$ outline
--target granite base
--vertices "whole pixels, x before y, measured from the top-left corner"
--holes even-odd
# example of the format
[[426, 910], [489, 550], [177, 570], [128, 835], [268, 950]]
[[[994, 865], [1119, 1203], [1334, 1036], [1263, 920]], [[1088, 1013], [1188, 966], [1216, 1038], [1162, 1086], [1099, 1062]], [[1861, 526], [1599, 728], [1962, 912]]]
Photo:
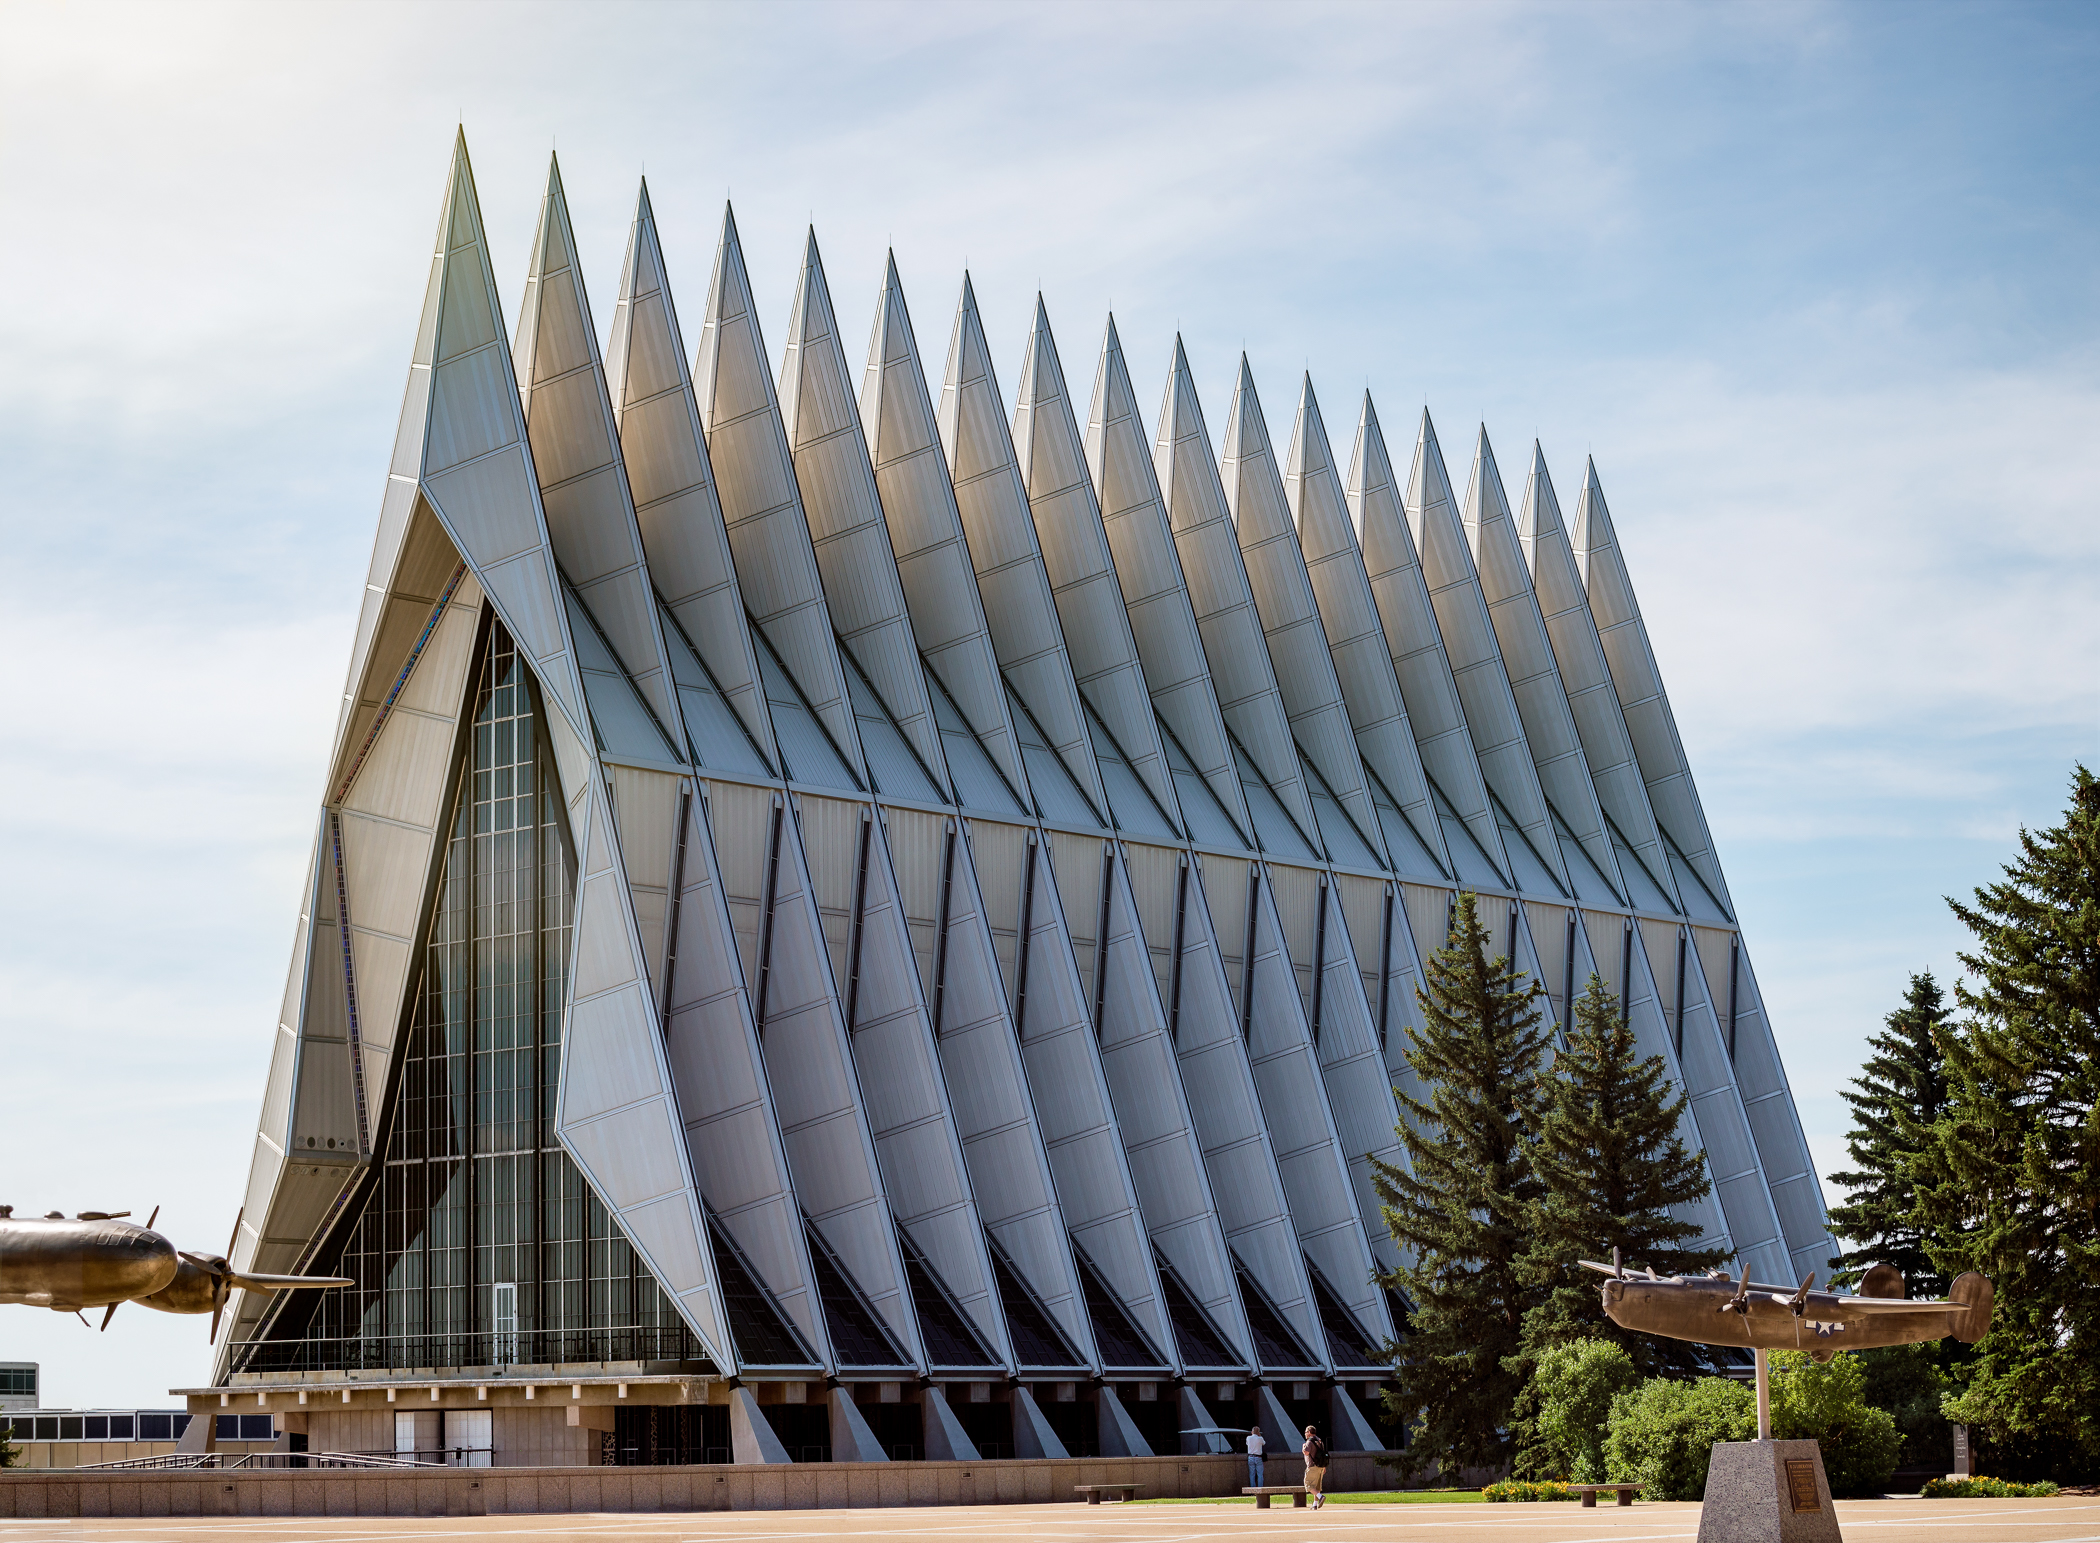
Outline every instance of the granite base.
[[1840, 1543], [1841, 1535], [1817, 1442], [1811, 1440], [1772, 1440], [1717, 1444], [1712, 1448], [1697, 1543]]

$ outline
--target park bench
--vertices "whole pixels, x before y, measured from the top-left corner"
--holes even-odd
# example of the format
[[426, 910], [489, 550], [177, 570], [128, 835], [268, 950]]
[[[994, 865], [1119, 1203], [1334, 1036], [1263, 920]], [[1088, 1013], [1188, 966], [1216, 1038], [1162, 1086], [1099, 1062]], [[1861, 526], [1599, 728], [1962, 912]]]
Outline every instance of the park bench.
[[1104, 1494], [1125, 1501], [1133, 1500], [1140, 1485], [1135, 1483], [1101, 1483], [1074, 1486], [1076, 1490], [1086, 1496], [1088, 1505], [1097, 1505], [1101, 1503]]
[[1241, 1494], [1254, 1496], [1256, 1507], [1260, 1509], [1269, 1509], [1272, 1496], [1291, 1495], [1294, 1508], [1306, 1508], [1308, 1488], [1301, 1486], [1282, 1486], [1242, 1487]]
[[1638, 1483], [1608, 1483], [1604, 1484], [1577, 1484], [1569, 1487], [1582, 1496], [1581, 1504], [1585, 1507], [1595, 1508], [1599, 1492], [1613, 1492], [1616, 1496], [1616, 1505], [1623, 1507], [1632, 1506], [1635, 1493], [1643, 1486]]

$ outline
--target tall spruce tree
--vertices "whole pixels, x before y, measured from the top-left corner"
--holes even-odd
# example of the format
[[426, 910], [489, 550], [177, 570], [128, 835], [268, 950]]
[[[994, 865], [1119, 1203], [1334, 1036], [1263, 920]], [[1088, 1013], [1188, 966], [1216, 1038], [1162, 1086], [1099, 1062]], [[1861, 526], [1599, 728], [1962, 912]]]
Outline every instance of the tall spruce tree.
[[1593, 972], [1576, 1008], [1566, 1047], [1556, 1055], [1543, 1085], [1542, 1113], [1533, 1160], [1543, 1193], [1532, 1211], [1529, 1244], [1519, 1262], [1519, 1278], [1542, 1294], [1525, 1316], [1525, 1352], [1578, 1339], [1604, 1338], [1624, 1346], [1642, 1376], [1706, 1369], [1708, 1360], [1693, 1344], [1622, 1330], [1603, 1315], [1595, 1282], [1575, 1265], [1578, 1259], [1609, 1259], [1616, 1248], [1629, 1266], [1648, 1266], [1663, 1274], [1703, 1274], [1728, 1258], [1725, 1249], [1689, 1247], [1701, 1229], [1674, 1212], [1712, 1193], [1703, 1153], [1687, 1149], [1679, 1132], [1688, 1097], [1671, 1089], [1663, 1056], [1642, 1057], [1618, 999]]
[[1914, 1167], [1935, 1139], [1934, 1129], [1947, 1106], [1947, 1083], [1937, 1035], [1950, 1012], [1931, 973], [1912, 975], [1904, 1006], [1886, 1016], [1886, 1030], [1868, 1040], [1872, 1052], [1843, 1098], [1852, 1106], [1852, 1129], [1846, 1139], [1853, 1170], [1830, 1175], [1831, 1181], [1850, 1190], [1848, 1201], [1829, 1210], [1832, 1229], [1855, 1245], [1830, 1260], [1833, 1285], [1854, 1285], [1872, 1263], [1885, 1262], [1903, 1271], [1911, 1297], [1944, 1297], [1949, 1278], [1932, 1264], [1918, 1212]]
[[2100, 782], [2081, 764], [2074, 772], [2071, 804], [2061, 825], [2038, 833], [2023, 829], [2004, 881], [1975, 890], [1973, 904], [1948, 903], [1977, 940], [1976, 952], [1959, 955], [1970, 978], [1956, 987], [1964, 1022], [1942, 1036], [1949, 1096], [1931, 1151], [1918, 1165], [1918, 1209], [1930, 1258], [1944, 1274], [1974, 1269], [1993, 1279], [1997, 1298], [1991, 1329], [1956, 1373], [1962, 1391], [1947, 1405], [1950, 1417], [1979, 1426], [2008, 1457], [2048, 1458], [2060, 1480], [2100, 1474]]
[[1386, 1224], [1408, 1262], [1380, 1280], [1402, 1292], [1410, 1306], [1405, 1343], [1395, 1347], [1397, 1387], [1386, 1394], [1387, 1408], [1411, 1433], [1409, 1448], [1396, 1465], [1413, 1474], [1436, 1462], [1446, 1471], [1507, 1464], [1514, 1448], [1508, 1420], [1522, 1379], [1503, 1365], [1519, 1348], [1524, 1314], [1534, 1294], [1517, 1276], [1534, 1208], [1543, 1193], [1532, 1160], [1532, 1137], [1538, 1123], [1539, 1067], [1549, 1034], [1537, 1002], [1545, 994], [1503, 955], [1494, 955], [1472, 894], [1458, 896], [1449, 941], [1426, 964], [1426, 989], [1417, 992], [1424, 1027], [1410, 1030], [1406, 1058], [1424, 1085], [1427, 1101], [1402, 1093], [1403, 1120], [1397, 1128], [1409, 1167], [1374, 1162], [1374, 1180]]

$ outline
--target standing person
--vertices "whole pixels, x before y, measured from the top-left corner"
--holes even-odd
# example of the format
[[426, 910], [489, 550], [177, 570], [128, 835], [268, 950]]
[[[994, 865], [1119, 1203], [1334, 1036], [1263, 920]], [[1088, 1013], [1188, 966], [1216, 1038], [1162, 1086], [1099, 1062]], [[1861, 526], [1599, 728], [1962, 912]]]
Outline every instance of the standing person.
[[1304, 1440], [1301, 1451], [1304, 1461], [1304, 1484], [1311, 1496], [1311, 1502], [1315, 1510], [1324, 1505], [1324, 1485], [1328, 1460], [1327, 1448], [1317, 1435], [1315, 1426], [1309, 1425], [1304, 1429]]
[[1263, 1488], [1264, 1458], [1267, 1442], [1258, 1426], [1248, 1432], [1245, 1445], [1248, 1462], [1249, 1486], [1253, 1488]]

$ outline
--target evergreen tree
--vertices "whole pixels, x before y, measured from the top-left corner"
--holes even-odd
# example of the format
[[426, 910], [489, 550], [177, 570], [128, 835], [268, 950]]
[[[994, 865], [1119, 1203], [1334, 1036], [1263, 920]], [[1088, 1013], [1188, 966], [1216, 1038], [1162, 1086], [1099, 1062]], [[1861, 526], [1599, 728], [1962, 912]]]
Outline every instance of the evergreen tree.
[[1533, 1294], [1517, 1277], [1533, 1210], [1543, 1193], [1532, 1163], [1532, 1132], [1537, 1126], [1539, 1064], [1549, 1037], [1537, 1001], [1545, 994], [1503, 955], [1490, 956], [1490, 937], [1471, 894], [1458, 896], [1450, 939], [1427, 963], [1426, 988], [1417, 993], [1425, 1026], [1410, 1030], [1406, 1058], [1421, 1080], [1428, 1101], [1400, 1093], [1407, 1167], [1373, 1163], [1383, 1218], [1408, 1263], [1380, 1280], [1403, 1293], [1411, 1307], [1405, 1343], [1393, 1347], [1398, 1387], [1385, 1395], [1390, 1413], [1413, 1434], [1398, 1467], [1412, 1474], [1437, 1461], [1445, 1471], [1507, 1464], [1513, 1446], [1507, 1427], [1521, 1378], [1503, 1364], [1519, 1348], [1524, 1312]]
[[1648, 1266], [1665, 1275], [1706, 1273], [1728, 1257], [1723, 1249], [1687, 1247], [1701, 1230], [1672, 1211], [1703, 1200], [1712, 1192], [1702, 1153], [1687, 1149], [1678, 1130], [1689, 1096], [1671, 1091], [1663, 1056], [1640, 1057], [1632, 1027], [1623, 1018], [1618, 999], [1594, 972], [1575, 1008], [1572, 1030], [1543, 1085], [1543, 1108], [1534, 1161], [1544, 1194], [1532, 1211], [1530, 1242], [1519, 1264], [1519, 1277], [1543, 1295], [1525, 1316], [1525, 1350], [1587, 1338], [1605, 1338], [1624, 1347], [1642, 1378], [1668, 1370], [1707, 1371], [1707, 1358], [1691, 1344], [1622, 1330], [1603, 1315], [1595, 1281], [1575, 1266], [1580, 1258], [1606, 1260], [1616, 1248], [1629, 1266]]
[[1641, 1057], [1617, 999], [1594, 972], [1573, 1014], [1572, 1031], [1544, 1081], [1534, 1163], [1543, 1194], [1532, 1210], [1529, 1241], [1517, 1264], [1518, 1279], [1535, 1297], [1524, 1318], [1520, 1347], [1505, 1366], [1524, 1381], [1511, 1421], [1520, 1475], [1556, 1477], [1558, 1454], [1539, 1423], [1544, 1394], [1534, 1381], [1534, 1368], [1550, 1348], [1596, 1338], [1622, 1347], [1637, 1376], [1709, 1371], [1711, 1360], [1700, 1345], [1622, 1329], [1603, 1314], [1594, 1278], [1578, 1268], [1579, 1259], [1609, 1259], [1616, 1248], [1629, 1266], [1648, 1266], [1663, 1274], [1701, 1274], [1724, 1261], [1724, 1249], [1687, 1247], [1700, 1229], [1672, 1212], [1711, 1194], [1703, 1153], [1687, 1150], [1678, 1132], [1688, 1096], [1671, 1093], [1663, 1056]]
[[2081, 764], [2074, 773], [2071, 805], [2062, 824], [2036, 834], [2023, 829], [2004, 881], [1975, 890], [1973, 905], [1948, 902], [1977, 940], [1976, 952], [1959, 955], [1970, 978], [1956, 988], [1965, 1021], [1943, 1036], [1948, 1102], [1917, 1172], [1918, 1209], [1930, 1258], [1943, 1273], [1977, 1270], [1993, 1280], [1997, 1301], [1991, 1329], [1956, 1373], [1962, 1391], [1946, 1407], [1951, 1418], [1976, 1425], [2009, 1457], [2048, 1457], [2061, 1481], [2100, 1472], [2100, 782]]
[[1870, 1039], [1871, 1054], [1843, 1097], [1852, 1107], [1852, 1129], [1846, 1140], [1854, 1171], [1830, 1175], [1831, 1181], [1851, 1191], [1849, 1199], [1828, 1212], [1833, 1230], [1857, 1246], [1831, 1259], [1833, 1285], [1855, 1285], [1869, 1265], [1883, 1261], [1902, 1270], [1913, 1298], [1941, 1297], [1949, 1279], [1931, 1263], [1919, 1218], [1913, 1167], [1935, 1138], [1933, 1132], [1947, 1105], [1946, 1079], [1937, 1036], [1948, 1014], [1940, 988], [1930, 973], [1911, 975], [1905, 1006], [1886, 1016], [1886, 1030]]

